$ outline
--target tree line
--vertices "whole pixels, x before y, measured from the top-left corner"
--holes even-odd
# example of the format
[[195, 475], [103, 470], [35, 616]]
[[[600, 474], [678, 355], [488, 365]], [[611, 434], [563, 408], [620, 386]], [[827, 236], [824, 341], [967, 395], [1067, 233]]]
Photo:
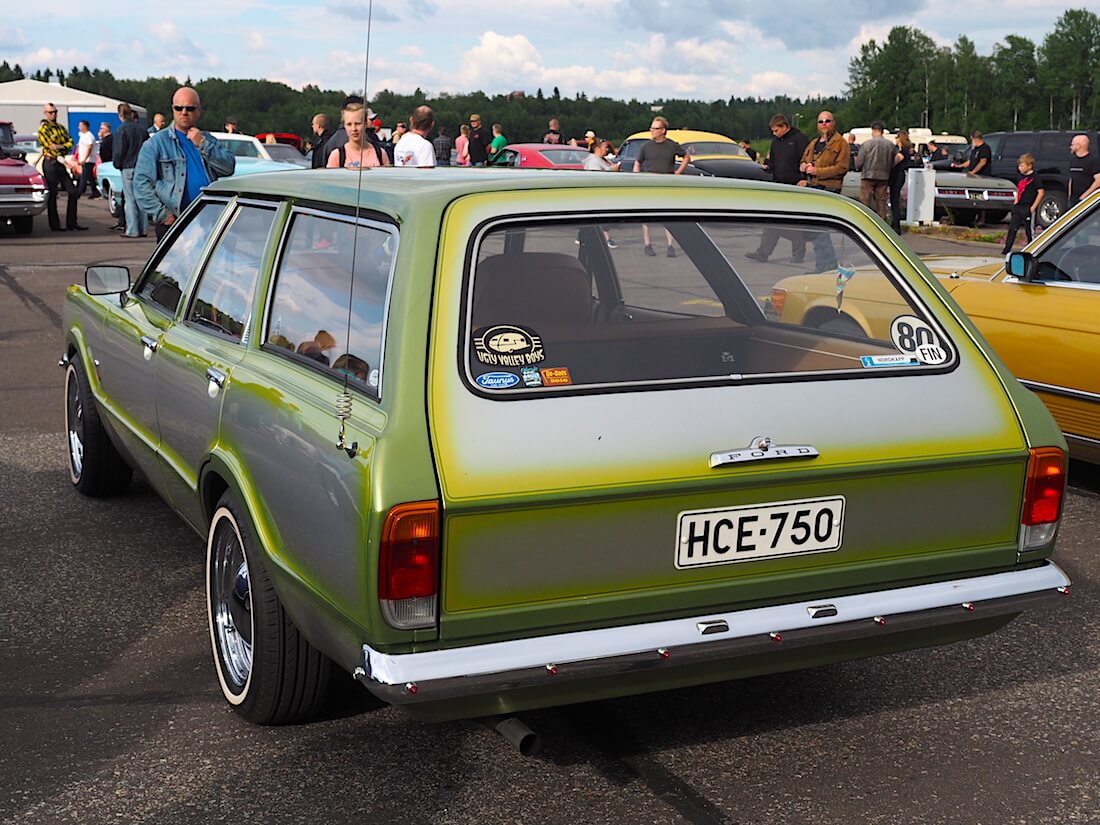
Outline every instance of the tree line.
[[[560, 119], [565, 136], [580, 138], [590, 129], [617, 142], [635, 132], [645, 132], [655, 112], [665, 115], [674, 127], [701, 129], [752, 140], [771, 137], [767, 125], [773, 113], [782, 112], [804, 131], [813, 133], [816, 114], [824, 108], [835, 112], [842, 129], [866, 125], [881, 118], [891, 127], [928, 127], [934, 131], [968, 134], [971, 130], [1074, 129], [1096, 125], [1100, 111], [1100, 17], [1086, 10], [1067, 10], [1038, 45], [1026, 36], [1010, 34], [987, 55], [978, 54], [972, 41], [963, 35], [951, 46], [938, 46], [927, 34], [913, 27], [895, 26], [882, 43], [871, 40], [851, 59], [846, 94], [826, 98], [740, 97], [710, 101], [671, 99], [625, 101], [579, 93], [573, 98], [563, 97], [558, 90], [488, 95], [483, 92], [429, 96], [419, 89], [408, 95], [382, 89], [369, 102], [386, 127], [406, 118], [415, 106], [426, 103], [434, 109], [437, 123], [454, 135], [475, 111], [489, 124], [500, 122], [509, 141], [539, 141], [551, 116]], [[308, 85], [300, 90], [273, 81], [208, 79], [192, 84], [190, 78], [120, 79], [104, 68], [38, 69], [29, 75], [6, 61], [0, 64], [0, 82], [28, 76], [124, 100], [169, 115], [172, 92], [181, 85], [195, 85], [204, 103], [203, 125], [218, 129], [226, 117], [234, 115], [245, 132], [282, 131], [308, 136], [311, 117], [322, 112], [335, 119], [347, 92]]]

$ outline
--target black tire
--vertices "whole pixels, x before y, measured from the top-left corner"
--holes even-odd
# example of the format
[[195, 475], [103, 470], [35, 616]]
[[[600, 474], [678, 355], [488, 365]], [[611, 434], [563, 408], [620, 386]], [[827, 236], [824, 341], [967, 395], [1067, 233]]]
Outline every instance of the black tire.
[[316, 715], [326, 702], [333, 663], [302, 636], [283, 606], [265, 568], [262, 554], [248, 515], [229, 491], [219, 499], [208, 533], [206, 584], [209, 631], [217, 676], [225, 698], [240, 716], [256, 724], [277, 725], [304, 721]]
[[1065, 192], [1055, 189], [1048, 189], [1036, 210], [1035, 214], [1037, 222], [1046, 228], [1054, 223], [1068, 208], [1067, 196]]
[[32, 233], [33, 229], [33, 216], [20, 216], [12, 218], [12, 225], [16, 234], [21, 235], [28, 235]]
[[837, 316], [831, 317], [815, 325], [817, 329], [826, 332], [835, 333], [857, 338], [863, 338], [868, 337], [866, 333], [857, 321], [846, 315], [842, 314], [838, 314]]
[[984, 213], [984, 222], [988, 224], [998, 224], [1004, 221], [1009, 213], [1007, 210], [986, 210]]
[[65, 428], [68, 446], [70, 480], [78, 491], [86, 496], [101, 497], [118, 494], [128, 486], [132, 477], [132, 470], [112, 444], [100, 420], [99, 414], [84, 367], [78, 354], [74, 354], [66, 369]]
[[966, 227], [973, 227], [977, 223], [979, 214], [977, 210], [965, 209], [953, 209], [951, 212], [951, 219], [952, 225]]

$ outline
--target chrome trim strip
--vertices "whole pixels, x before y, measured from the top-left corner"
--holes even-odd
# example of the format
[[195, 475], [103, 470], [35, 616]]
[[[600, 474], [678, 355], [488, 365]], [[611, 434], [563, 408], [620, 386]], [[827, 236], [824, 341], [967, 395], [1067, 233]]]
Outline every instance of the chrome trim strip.
[[[600, 664], [594, 661], [670, 649], [676, 652], [701, 651], [704, 645], [788, 632], [886, 617], [890, 621], [917, 612], [981, 602], [1044, 592], [1053, 593], [1070, 585], [1070, 579], [1052, 561], [1036, 568], [827, 599], [829, 605], [836, 608], [836, 615], [812, 617], [810, 610], [822, 605], [822, 598], [768, 607], [679, 619], [407, 654], [384, 654], [367, 645], [363, 645], [363, 680], [374, 687], [418, 685], [417, 695], [406, 697], [405, 701], [433, 699], [427, 682], [495, 674], [499, 688], [507, 687], [509, 675], [527, 669], [581, 663]], [[723, 621], [729, 626], [729, 633], [703, 634], [702, 629]]]
[[1100, 394], [1053, 385], [1025, 379], [1018, 379], [1020, 384], [1032, 391], [1046, 393], [1094, 403], [1100, 403]]
[[1100, 283], [1096, 283], [1080, 281], [1048, 281], [1044, 280], [1034, 281], [1027, 281], [1008, 275], [1003, 282], [1005, 284], [1018, 284], [1024, 286], [1031, 286], [1090, 291], [1100, 291]]

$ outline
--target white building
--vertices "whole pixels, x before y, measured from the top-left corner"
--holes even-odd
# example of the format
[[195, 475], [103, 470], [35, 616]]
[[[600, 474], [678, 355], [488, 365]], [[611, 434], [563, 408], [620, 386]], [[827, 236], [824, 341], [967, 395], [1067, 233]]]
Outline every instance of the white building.
[[[120, 100], [51, 83], [28, 79], [0, 82], [0, 121], [11, 121], [16, 133], [36, 133], [40, 125], [44, 104], [48, 102], [52, 103], [58, 108], [58, 122], [67, 127], [72, 134], [76, 134], [78, 121], [88, 120], [94, 135], [98, 130], [99, 124], [105, 121], [115, 129], [120, 123], [117, 110]], [[147, 113], [145, 109], [130, 103], [142, 124], [147, 122]]]

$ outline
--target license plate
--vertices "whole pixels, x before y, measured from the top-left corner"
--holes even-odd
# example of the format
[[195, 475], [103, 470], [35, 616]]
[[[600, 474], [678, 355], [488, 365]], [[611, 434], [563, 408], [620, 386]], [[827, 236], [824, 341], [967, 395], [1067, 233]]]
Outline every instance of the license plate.
[[732, 508], [686, 511], [679, 514], [675, 566], [680, 569], [752, 561], [794, 555], [835, 551], [841, 547], [845, 498], [840, 497], [786, 501]]

